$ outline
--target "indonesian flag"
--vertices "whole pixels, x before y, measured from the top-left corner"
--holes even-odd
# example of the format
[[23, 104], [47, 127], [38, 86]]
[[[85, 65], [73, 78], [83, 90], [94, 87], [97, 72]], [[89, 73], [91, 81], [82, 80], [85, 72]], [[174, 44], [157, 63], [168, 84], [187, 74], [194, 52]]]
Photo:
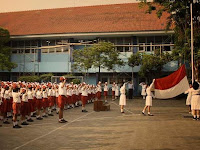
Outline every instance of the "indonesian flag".
[[186, 74], [185, 65], [182, 65], [178, 70], [166, 77], [158, 79], [155, 79], [154, 85], [155, 89], [155, 97], [159, 99], [166, 99], [175, 97], [183, 93], [190, 88], [189, 87], [189, 86]]

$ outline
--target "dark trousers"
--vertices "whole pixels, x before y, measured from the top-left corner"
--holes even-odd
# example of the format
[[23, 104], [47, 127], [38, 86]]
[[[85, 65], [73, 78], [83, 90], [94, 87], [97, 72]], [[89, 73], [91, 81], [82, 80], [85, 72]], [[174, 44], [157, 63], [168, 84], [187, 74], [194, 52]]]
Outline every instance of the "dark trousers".
[[128, 98], [131, 99], [133, 98], [133, 89], [129, 89], [129, 93]]

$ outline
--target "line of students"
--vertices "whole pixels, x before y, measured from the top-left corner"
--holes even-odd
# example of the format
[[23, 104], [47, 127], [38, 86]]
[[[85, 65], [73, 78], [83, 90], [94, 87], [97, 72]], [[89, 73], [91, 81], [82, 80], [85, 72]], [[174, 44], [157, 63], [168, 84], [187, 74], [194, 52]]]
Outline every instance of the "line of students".
[[64, 108], [68, 109], [80, 106], [82, 106], [82, 112], [87, 112], [85, 108], [86, 103], [89, 103], [95, 100], [96, 97], [100, 98], [98, 92], [98, 86], [90, 85], [83, 83], [77, 85], [72, 83], [67, 84], [65, 78], [61, 76], [59, 84], [53, 83], [40, 83], [42, 84], [36, 83], [14, 82], [1, 82], [0, 91], [1, 89], [0, 100], [0, 120], [2, 120], [4, 124], [10, 124], [7, 118], [12, 118], [13, 122], [13, 128], [21, 128], [18, 122], [18, 116], [21, 115], [21, 125], [28, 125], [28, 122], [33, 122], [33, 117], [36, 117], [37, 120], [41, 120], [46, 117], [53, 116], [52, 111], [56, 110], [57, 114], [59, 114], [59, 123], [63, 123], [68, 122], [63, 118], [63, 114]]

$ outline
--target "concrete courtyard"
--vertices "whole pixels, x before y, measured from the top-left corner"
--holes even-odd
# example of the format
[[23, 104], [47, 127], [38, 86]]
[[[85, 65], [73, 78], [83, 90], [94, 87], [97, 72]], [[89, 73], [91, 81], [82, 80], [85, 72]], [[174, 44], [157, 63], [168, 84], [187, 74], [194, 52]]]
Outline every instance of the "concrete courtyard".
[[73, 150], [77, 150], [81, 149], [86, 150], [143, 150], [170, 150], [174, 149], [189, 150], [195, 150], [200, 149], [200, 121], [193, 121], [185, 104], [185, 99], [159, 100], [153, 100], [153, 105], [151, 113], [155, 116], [143, 116], [141, 112], [146, 102], [140, 98], [135, 98], [132, 100], [127, 100], [127, 104], [124, 115], [120, 113], [120, 109], [118, 105], [118, 101], [109, 101], [111, 107], [110, 111], [93, 112], [93, 104], [88, 104], [87, 106], [88, 113], [81, 113], [81, 107], [65, 110], [64, 117], [69, 122], [65, 124], [58, 123], [58, 116], [54, 111], [54, 116], [46, 118], [40, 121], [34, 119], [33, 123], [20, 129], [13, 129], [12, 124], [0, 126], [0, 150]]

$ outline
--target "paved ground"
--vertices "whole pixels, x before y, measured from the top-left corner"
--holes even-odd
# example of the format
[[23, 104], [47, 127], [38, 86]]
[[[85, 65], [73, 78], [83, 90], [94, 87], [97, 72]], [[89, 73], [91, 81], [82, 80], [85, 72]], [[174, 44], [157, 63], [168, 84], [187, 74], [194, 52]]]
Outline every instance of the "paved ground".
[[26, 126], [21, 129], [13, 129], [11, 124], [0, 127], [0, 150], [9, 150], [13, 149], [28, 150], [77, 150], [81, 149], [88, 150], [132, 150], [136, 149], [153, 150], [164, 150], [179, 149], [183, 150], [198, 149], [200, 148], [200, 121], [193, 121], [190, 115], [189, 115], [185, 106], [185, 100], [154, 100], [153, 105], [152, 112], [155, 116], [145, 116], [141, 115], [141, 111], [144, 105], [144, 100], [140, 99], [136, 99], [132, 100], [128, 100], [127, 103], [125, 114], [121, 114], [118, 104], [118, 101], [110, 102], [111, 106], [111, 110], [106, 112], [93, 112], [93, 104], [88, 104], [87, 107], [88, 113], [82, 113], [80, 108], [71, 109], [65, 111], [64, 116], [69, 122], [65, 124], [61, 124], [57, 123], [58, 116], [48, 117], [41, 121], [36, 120], [28, 126]]

